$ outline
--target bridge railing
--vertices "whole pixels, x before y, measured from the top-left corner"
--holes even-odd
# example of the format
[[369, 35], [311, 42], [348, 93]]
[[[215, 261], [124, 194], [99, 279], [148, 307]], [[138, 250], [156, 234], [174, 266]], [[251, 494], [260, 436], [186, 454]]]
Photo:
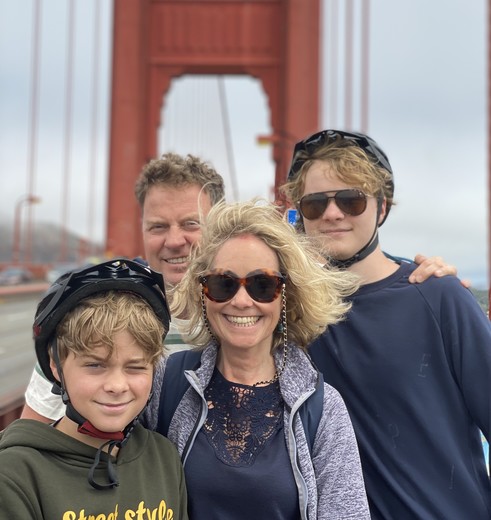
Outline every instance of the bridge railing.
[[[25, 388], [19, 386], [19, 388], [9, 393], [2, 394], [0, 391], [0, 432], [9, 424], [16, 419], [20, 417], [24, 404], [25, 400], [24, 398]], [[26, 285], [8, 286], [0, 286], [0, 297], [7, 297], [13, 295], [31, 293], [38, 293], [40, 294], [47, 289], [48, 284], [41, 280]]]
[[23, 408], [25, 400], [24, 399], [24, 391], [19, 391], [14, 393], [0, 396], [0, 431], [4, 429], [9, 424], [16, 419], [19, 418]]

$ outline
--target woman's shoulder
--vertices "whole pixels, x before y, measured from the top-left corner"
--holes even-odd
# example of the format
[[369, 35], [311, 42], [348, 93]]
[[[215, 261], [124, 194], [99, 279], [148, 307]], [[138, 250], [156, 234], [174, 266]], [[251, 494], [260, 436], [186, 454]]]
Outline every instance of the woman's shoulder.
[[324, 382], [323, 386], [324, 392], [324, 396], [323, 400], [324, 410], [326, 412], [330, 415], [347, 415], [347, 409], [344, 400], [338, 390], [329, 384]]

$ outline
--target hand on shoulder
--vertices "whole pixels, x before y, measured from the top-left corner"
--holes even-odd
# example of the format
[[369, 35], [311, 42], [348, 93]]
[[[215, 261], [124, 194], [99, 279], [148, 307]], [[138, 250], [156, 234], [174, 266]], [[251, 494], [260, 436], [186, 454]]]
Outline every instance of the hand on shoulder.
[[[418, 266], [409, 277], [409, 283], [419, 283], [423, 282], [432, 276], [438, 277], [449, 276], [457, 276], [457, 268], [451, 264], [447, 264], [442, 257], [438, 256], [427, 257], [422, 254], [417, 254], [414, 259], [414, 261]], [[462, 285], [467, 288], [471, 288], [471, 282], [468, 280], [461, 280]]]

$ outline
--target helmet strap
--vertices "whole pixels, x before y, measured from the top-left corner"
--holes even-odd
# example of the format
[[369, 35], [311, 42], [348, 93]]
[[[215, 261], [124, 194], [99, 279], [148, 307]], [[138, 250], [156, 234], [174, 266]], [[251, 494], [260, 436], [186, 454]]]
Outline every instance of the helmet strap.
[[56, 335], [52, 339], [52, 347], [51, 351], [53, 358], [54, 363], [55, 363], [60, 380], [59, 382], [57, 381], [53, 384], [52, 391], [55, 395], [60, 395], [64, 404], [67, 405], [69, 401], [69, 398], [64, 381], [63, 372], [59, 357]]
[[369, 256], [376, 248], [378, 244], [378, 234], [376, 229], [375, 233], [367, 244], [354, 255], [347, 259], [342, 260], [334, 259], [329, 259], [331, 266], [336, 267], [340, 269], [346, 269], [358, 262]]
[[112, 440], [121, 441], [125, 438], [124, 432], [120, 431], [114, 432], [104, 432], [96, 428], [87, 420], [83, 416], [77, 412], [69, 400], [66, 407], [66, 415], [69, 419], [78, 424], [78, 432], [95, 438]]
[[[97, 452], [93, 463], [89, 471], [88, 477], [88, 481], [91, 486], [97, 490], [101, 490], [113, 488], [119, 486], [119, 481], [116, 470], [111, 459], [111, 453], [114, 448], [120, 444], [119, 442], [112, 440], [108, 440], [107, 442], [100, 446]], [[106, 446], [108, 447], [107, 456], [107, 474], [108, 484], [102, 484], [95, 481], [95, 472], [100, 463], [103, 450]]]

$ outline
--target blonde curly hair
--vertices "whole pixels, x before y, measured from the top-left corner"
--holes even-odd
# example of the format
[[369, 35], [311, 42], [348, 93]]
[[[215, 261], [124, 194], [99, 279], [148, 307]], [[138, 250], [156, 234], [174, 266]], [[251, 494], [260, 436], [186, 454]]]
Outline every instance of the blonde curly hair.
[[[203, 225], [201, 241], [195, 246], [187, 272], [178, 286], [173, 289], [171, 311], [174, 316], [185, 316], [190, 319], [191, 334], [189, 339], [194, 345], [202, 347], [209, 343], [212, 338], [203, 315], [199, 277], [209, 272], [219, 249], [229, 239], [243, 235], [253, 235], [261, 240], [277, 254], [280, 273], [287, 275], [286, 284], [286, 308], [288, 340], [305, 350], [308, 345], [329, 326], [343, 319], [351, 305], [343, 299], [354, 292], [358, 285], [358, 279], [352, 273], [322, 267], [317, 250], [309, 238], [296, 233], [294, 229], [284, 218], [277, 206], [260, 199], [253, 199], [252, 201], [230, 204], [220, 203], [213, 206]], [[272, 346], [273, 352], [284, 341], [282, 332], [274, 330]]]

